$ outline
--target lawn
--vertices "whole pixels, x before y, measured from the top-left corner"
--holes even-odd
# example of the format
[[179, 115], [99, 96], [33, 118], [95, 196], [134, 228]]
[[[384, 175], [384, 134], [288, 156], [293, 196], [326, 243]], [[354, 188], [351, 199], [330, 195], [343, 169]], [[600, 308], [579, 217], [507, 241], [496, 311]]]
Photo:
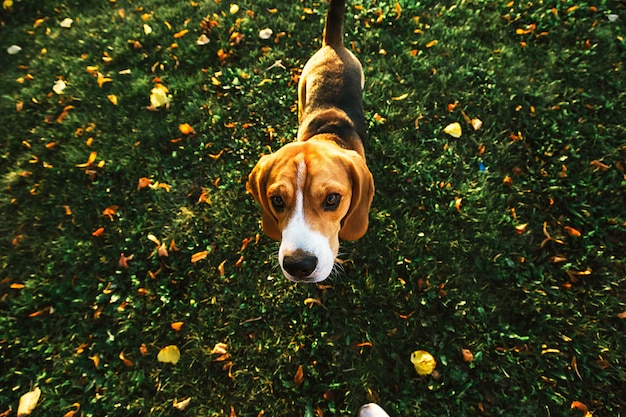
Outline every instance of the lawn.
[[[364, 99], [370, 132], [365, 152], [377, 186], [367, 235], [357, 242], [342, 242], [342, 271], [317, 286], [287, 282], [276, 263], [278, 244], [262, 234], [259, 209], [245, 187], [247, 176], [259, 157], [293, 140], [296, 132], [296, 83], [303, 65], [319, 46], [326, 3], [322, 1], [118, 0], [4, 1], [0, 21], [0, 416], [16, 416], [19, 398], [33, 389], [42, 391], [32, 416], [354, 416], [361, 404], [375, 400], [393, 416], [626, 416], [626, 5], [618, 0], [441, 0], [350, 0], [345, 24], [346, 42], [363, 64], [366, 77]], [[433, 374], [418, 376], [409, 358], [416, 349], [430, 352], [438, 363]]]

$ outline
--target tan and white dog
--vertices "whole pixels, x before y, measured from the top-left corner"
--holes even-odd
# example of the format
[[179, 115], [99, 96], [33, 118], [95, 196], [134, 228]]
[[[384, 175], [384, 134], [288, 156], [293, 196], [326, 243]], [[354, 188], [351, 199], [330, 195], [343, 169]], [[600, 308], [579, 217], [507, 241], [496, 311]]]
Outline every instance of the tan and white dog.
[[281, 241], [278, 259], [284, 275], [292, 281], [313, 283], [326, 279], [333, 270], [339, 247], [339, 239], [356, 240], [364, 235], [368, 227], [368, 215], [374, 192], [373, 178], [366, 164], [363, 141], [366, 137], [366, 125], [362, 102], [364, 76], [361, 63], [343, 44], [343, 22], [345, 10], [345, 0], [330, 0], [323, 35], [323, 46], [312, 56], [303, 69], [298, 86], [298, 112], [299, 126], [297, 141], [286, 145], [274, 153], [262, 157], [249, 176], [247, 187], [262, 208], [262, 224], [264, 232], [270, 237]]

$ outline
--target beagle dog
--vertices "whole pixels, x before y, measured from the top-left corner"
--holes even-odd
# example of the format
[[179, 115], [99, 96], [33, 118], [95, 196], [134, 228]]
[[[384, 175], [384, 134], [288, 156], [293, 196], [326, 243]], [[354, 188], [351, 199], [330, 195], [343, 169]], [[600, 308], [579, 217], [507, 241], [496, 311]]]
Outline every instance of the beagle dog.
[[269, 237], [281, 241], [278, 257], [283, 274], [291, 281], [313, 283], [323, 281], [332, 273], [339, 247], [339, 239], [356, 240], [364, 235], [368, 226], [368, 215], [374, 192], [373, 177], [366, 164], [363, 141], [366, 137], [366, 125], [362, 101], [364, 75], [360, 61], [343, 45], [343, 22], [346, 0], [330, 0], [324, 29], [322, 46], [307, 62], [300, 77], [298, 87], [298, 111], [299, 127], [296, 141], [285, 146], [273, 153], [262, 157], [249, 175], [247, 189], [262, 207], [262, 228]]

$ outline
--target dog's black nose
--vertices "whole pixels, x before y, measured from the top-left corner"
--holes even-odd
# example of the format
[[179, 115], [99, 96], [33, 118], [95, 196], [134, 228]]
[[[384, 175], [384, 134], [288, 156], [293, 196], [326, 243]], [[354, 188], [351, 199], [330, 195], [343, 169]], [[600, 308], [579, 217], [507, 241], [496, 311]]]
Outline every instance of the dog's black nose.
[[296, 250], [294, 253], [284, 256], [282, 264], [283, 269], [296, 279], [299, 280], [306, 280], [317, 267], [317, 259], [315, 255], [301, 250]]

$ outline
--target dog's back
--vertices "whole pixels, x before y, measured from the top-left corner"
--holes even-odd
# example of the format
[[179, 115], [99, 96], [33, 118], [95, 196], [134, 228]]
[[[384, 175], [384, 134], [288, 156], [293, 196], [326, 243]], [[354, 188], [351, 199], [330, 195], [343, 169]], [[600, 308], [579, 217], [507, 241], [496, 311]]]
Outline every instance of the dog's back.
[[325, 133], [334, 134], [346, 141], [346, 147], [360, 151], [362, 141], [366, 138], [366, 126], [362, 102], [362, 92], [364, 77], [360, 62], [343, 44], [343, 23], [345, 11], [345, 0], [331, 0], [328, 8], [324, 30], [322, 46], [304, 67], [299, 84], [299, 113], [300, 127], [297, 140], [307, 140], [316, 135]]

